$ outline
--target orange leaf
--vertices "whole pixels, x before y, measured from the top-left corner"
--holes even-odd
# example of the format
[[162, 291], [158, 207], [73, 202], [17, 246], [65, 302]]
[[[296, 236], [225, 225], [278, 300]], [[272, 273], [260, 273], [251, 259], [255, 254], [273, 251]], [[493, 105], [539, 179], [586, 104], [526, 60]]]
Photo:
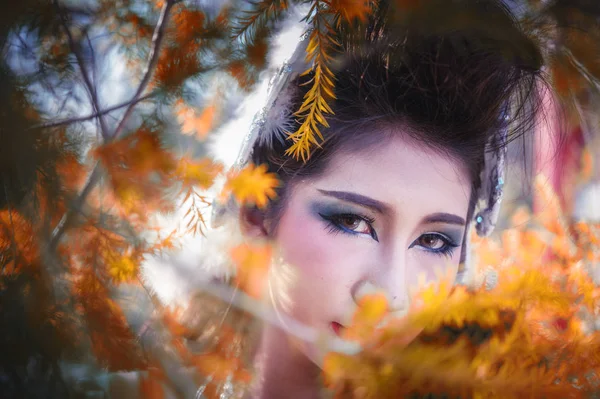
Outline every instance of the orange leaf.
[[137, 277], [139, 270], [139, 264], [140, 260], [138, 257], [131, 254], [121, 255], [116, 255], [107, 256], [107, 264], [109, 273], [113, 279], [114, 282], [118, 283], [132, 281]]
[[194, 109], [185, 105], [181, 100], [177, 106], [177, 110], [176, 112], [178, 120], [182, 125], [182, 133], [188, 135], [194, 135], [201, 140], [205, 138], [212, 129], [217, 118], [217, 106], [214, 104], [210, 104], [203, 109], [201, 113], [198, 114]]
[[276, 196], [275, 188], [279, 186], [279, 182], [275, 173], [267, 173], [267, 165], [257, 166], [250, 164], [238, 172], [231, 172], [225, 186], [223, 195], [225, 196], [232, 193], [239, 202], [244, 205], [255, 205], [262, 209], [267, 206], [269, 199], [274, 199]]
[[203, 189], [207, 189], [211, 187], [217, 175], [223, 171], [223, 164], [215, 163], [212, 160], [207, 158], [196, 161], [187, 157], [182, 159], [178, 163], [176, 173], [185, 186], [199, 186]]
[[247, 244], [242, 244], [232, 249], [231, 253], [231, 257], [237, 267], [236, 280], [241, 289], [251, 296], [257, 298], [262, 296], [264, 285], [271, 261], [272, 257], [272, 249], [270, 245], [266, 244], [260, 247]]

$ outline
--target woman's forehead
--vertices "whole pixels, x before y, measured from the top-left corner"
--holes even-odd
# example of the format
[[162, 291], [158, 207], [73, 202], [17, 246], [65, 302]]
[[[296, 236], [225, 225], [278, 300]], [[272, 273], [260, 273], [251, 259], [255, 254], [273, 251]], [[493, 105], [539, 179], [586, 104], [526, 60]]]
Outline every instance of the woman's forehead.
[[418, 205], [426, 211], [430, 208], [436, 208], [432, 212], [451, 212], [461, 214], [465, 213], [469, 203], [471, 184], [467, 172], [459, 161], [426, 147], [398, 137], [387, 141], [384, 145], [376, 146], [357, 152], [342, 152], [334, 154], [323, 174], [310, 182], [315, 189], [327, 190], [350, 191], [369, 196], [383, 202], [389, 203], [393, 207], [400, 207], [410, 205]]

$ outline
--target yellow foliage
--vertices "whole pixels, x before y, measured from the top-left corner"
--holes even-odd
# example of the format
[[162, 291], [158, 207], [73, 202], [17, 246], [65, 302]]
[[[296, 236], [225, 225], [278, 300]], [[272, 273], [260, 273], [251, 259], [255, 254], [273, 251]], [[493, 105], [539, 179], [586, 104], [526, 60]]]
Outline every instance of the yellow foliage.
[[0, 256], [0, 261], [1, 273], [6, 275], [16, 273], [24, 266], [30, 266], [36, 263], [39, 257], [39, 245], [32, 224], [28, 221], [18, 212], [9, 210], [0, 210], [0, 254], [11, 254], [8, 256]]
[[177, 162], [176, 174], [185, 187], [193, 186], [197, 186], [202, 189], [207, 189], [212, 186], [217, 175], [223, 172], [223, 165], [215, 162], [208, 158], [205, 158], [198, 161], [185, 157]]
[[373, 332], [379, 323], [381, 323], [389, 310], [387, 298], [382, 294], [373, 294], [362, 297], [358, 302], [358, 309], [354, 315], [351, 325], [346, 328], [343, 335], [346, 339], [362, 340], [369, 337]]
[[138, 276], [139, 266], [139, 259], [137, 259], [133, 256], [129, 255], [110, 257], [107, 259], [108, 263], [108, 271], [112, 278], [116, 283], [132, 281]]
[[119, 234], [99, 228], [96, 221], [90, 219], [87, 223], [72, 232], [72, 241], [69, 247], [69, 253], [75, 265], [85, 268], [93, 267], [101, 278], [117, 283], [135, 281], [139, 274], [139, 266], [147, 249], [142, 246], [136, 247]]
[[318, 126], [329, 127], [324, 114], [334, 114], [327, 101], [336, 99], [334, 92], [334, 83], [335, 77], [329, 66], [332, 60], [330, 52], [341, 45], [334, 38], [334, 32], [327, 20], [325, 13], [321, 8], [320, 1], [314, 1], [311, 11], [313, 15], [310, 21], [313, 26], [306, 51], [306, 61], [313, 66], [305, 71], [303, 75], [313, 74], [311, 81], [312, 86], [305, 95], [300, 109], [294, 113], [302, 122], [297, 131], [289, 134], [289, 138], [293, 143], [286, 151], [285, 155], [291, 155], [295, 158], [305, 161], [310, 157], [310, 152], [313, 147], [318, 146], [323, 137]]
[[129, 328], [122, 310], [110, 297], [106, 284], [99, 278], [91, 267], [87, 267], [76, 274], [73, 286], [73, 297], [78, 305], [88, 328], [93, 352], [99, 364], [111, 371], [128, 370], [139, 370], [145, 368], [145, 363], [141, 356], [135, 337]]
[[223, 197], [232, 194], [238, 202], [244, 205], [255, 205], [261, 208], [266, 207], [270, 199], [276, 198], [275, 188], [279, 187], [279, 182], [275, 174], [267, 172], [267, 165], [261, 165], [257, 166], [250, 164], [240, 171], [236, 172], [230, 172], [228, 179], [224, 188]]
[[[325, 380], [337, 398], [359, 397], [386, 398], [433, 394], [464, 398], [585, 397], [597, 389], [600, 373], [600, 357], [595, 355], [600, 348], [600, 332], [595, 329], [600, 317], [600, 290], [593, 280], [593, 266], [585, 258], [592, 248], [598, 249], [598, 226], [580, 222], [572, 226], [566, 223], [551, 191], [538, 180], [544, 199], [551, 203], [555, 218], [553, 223], [548, 213], [532, 216], [522, 210], [513, 217], [514, 226], [502, 235], [503, 246], [491, 238], [475, 240], [478, 264], [476, 270], [492, 268], [498, 275], [498, 282], [492, 289], [483, 285], [471, 287], [456, 286], [448, 279], [421, 289], [414, 299], [418, 305], [403, 318], [394, 320], [373, 332], [363, 343], [364, 352], [356, 356], [329, 354], [323, 367]], [[369, 327], [369, 320], [364, 318], [363, 323]], [[539, 229], [546, 225], [549, 230]]]
[[172, 153], [162, 147], [158, 133], [143, 126], [135, 133], [123, 139], [106, 144], [96, 149], [94, 154], [108, 171], [110, 182], [117, 200], [123, 208], [126, 214], [134, 213], [144, 217], [151, 208], [161, 210], [167, 209], [172, 205], [163, 200], [164, 189], [171, 184], [171, 179], [177, 165], [176, 161]]

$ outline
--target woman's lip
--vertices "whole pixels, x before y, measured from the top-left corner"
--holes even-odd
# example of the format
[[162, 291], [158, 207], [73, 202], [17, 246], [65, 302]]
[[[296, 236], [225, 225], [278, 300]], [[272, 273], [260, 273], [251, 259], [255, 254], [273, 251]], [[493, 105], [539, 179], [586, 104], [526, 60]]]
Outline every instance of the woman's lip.
[[344, 328], [344, 326], [339, 323], [334, 321], [335, 322], [331, 322], [330, 325], [333, 331], [337, 336], [341, 336], [341, 334]]

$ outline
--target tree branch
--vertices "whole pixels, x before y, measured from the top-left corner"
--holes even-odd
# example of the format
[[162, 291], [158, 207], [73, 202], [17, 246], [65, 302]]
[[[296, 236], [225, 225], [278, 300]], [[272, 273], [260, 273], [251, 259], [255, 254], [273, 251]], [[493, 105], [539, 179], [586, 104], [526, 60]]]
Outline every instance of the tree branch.
[[153, 45], [148, 56], [148, 62], [144, 72], [144, 75], [131, 101], [131, 105], [127, 108], [118, 125], [113, 135], [113, 138], [118, 137], [121, 133], [128, 118], [133, 110], [133, 105], [143, 93], [151, 80], [152, 74], [158, 62], [160, 49], [164, 36], [166, 30], [167, 22], [171, 9], [179, 0], [167, 0], [162, 10], [153, 35], [152, 40]]
[[127, 101], [113, 106], [105, 109], [99, 112], [84, 116], [65, 119], [36, 125], [29, 129], [39, 129], [50, 128], [79, 122], [83, 122], [112, 112], [130, 105], [135, 105], [140, 102], [150, 99], [155, 93], [150, 93], [140, 97], [135, 100], [131, 99]]
[[[77, 45], [74, 40], [70, 30], [64, 13], [57, 0], [53, 1], [61, 20], [63, 27], [67, 35], [70, 48], [76, 58], [79, 67], [93, 107], [96, 114], [100, 114], [100, 108], [96, 89], [95, 88], [86, 69], [85, 63]], [[101, 114], [98, 119], [102, 136], [106, 140], [109, 134], [107, 126]]]
[[[158, 61], [158, 57], [166, 29], [169, 15], [172, 8], [179, 0], [167, 0], [162, 10], [153, 34], [152, 45], [143, 77], [133, 97], [130, 101], [125, 112], [120, 121], [116, 129], [112, 135], [104, 137], [105, 142], [109, 142], [117, 138], [121, 133], [128, 118], [133, 110], [135, 104], [138, 102], [150, 81], [154, 69]], [[77, 209], [81, 208], [89, 194], [97, 183], [100, 177], [100, 164], [97, 162], [88, 178], [86, 183], [80, 193], [63, 216], [53, 231], [49, 244], [49, 250], [54, 251], [63, 235]]]

